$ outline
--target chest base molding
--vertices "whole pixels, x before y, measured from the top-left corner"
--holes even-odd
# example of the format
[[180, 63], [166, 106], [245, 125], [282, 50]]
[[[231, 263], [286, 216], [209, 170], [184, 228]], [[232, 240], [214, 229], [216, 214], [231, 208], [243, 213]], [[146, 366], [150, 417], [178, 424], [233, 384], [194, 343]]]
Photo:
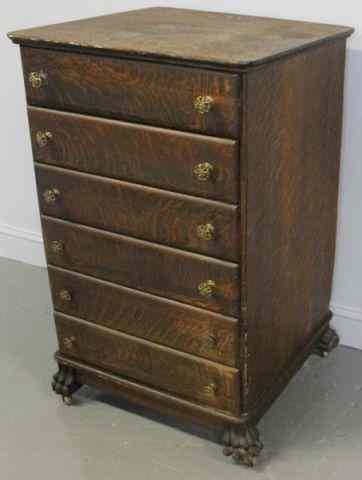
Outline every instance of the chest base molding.
[[325, 356], [338, 345], [338, 336], [329, 326], [332, 315], [330, 311], [322, 321], [320, 326], [311, 339], [303, 348], [284, 372], [274, 383], [272, 388], [268, 391], [250, 411], [243, 413], [240, 417], [229, 415], [215, 409], [197, 404], [173, 395], [114, 374], [70, 358], [56, 351], [55, 358], [60, 370], [55, 376], [52, 385], [54, 391], [62, 396], [65, 403], [70, 404], [74, 393], [83, 385], [88, 385], [118, 396], [125, 400], [142, 406], [150, 410], [172, 418], [204, 426], [220, 433], [220, 441], [224, 446], [224, 454], [247, 466], [254, 466], [256, 460], [262, 449], [257, 428], [257, 424], [269, 407], [285, 388], [310, 355], [315, 354]]

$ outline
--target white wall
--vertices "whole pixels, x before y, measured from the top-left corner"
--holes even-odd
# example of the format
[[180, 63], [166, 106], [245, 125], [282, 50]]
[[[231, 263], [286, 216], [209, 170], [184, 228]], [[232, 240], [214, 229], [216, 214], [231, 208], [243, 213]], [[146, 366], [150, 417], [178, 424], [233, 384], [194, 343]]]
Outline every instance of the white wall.
[[0, 157], [1, 161], [0, 188], [0, 256], [8, 257], [43, 266], [45, 261], [41, 241], [40, 226], [25, 109], [25, 99], [18, 48], [12, 45], [5, 35], [7, 31], [137, 8], [162, 5], [298, 19], [355, 26], [356, 32], [349, 42], [346, 79], [344, 138], [343, 143], [337, 250], [332, 306], [336, 314], [335, 323], [341, 335], [343, 344], [362, 348], [362, 146], [362, 10], [356, 0], [346, 0], [342, 2], [316, 1], [291, 2], [286, 0], [256, 0], [240, 2], [236, 0], [212, 1], [144, 1], [84, 0], [80, 2], [65, 0], [61, 2], [12, 0], [3, 5], [0, 20], [1, 36], [0, 40], [2, 71], [0, 89]]

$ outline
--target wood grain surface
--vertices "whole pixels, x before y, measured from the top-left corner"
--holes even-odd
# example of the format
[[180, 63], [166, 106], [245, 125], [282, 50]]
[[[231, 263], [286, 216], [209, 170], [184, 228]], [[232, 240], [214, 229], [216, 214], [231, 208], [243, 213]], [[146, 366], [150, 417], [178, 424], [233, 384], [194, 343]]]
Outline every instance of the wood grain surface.
[[[177, 302], [127, 288], [55, 267], [49, 266], [49, 274], [52, 296], [55, 310], [70, 315], [116, 330], [139, 337], [186, 352], [234, 367], [238, 364], [238, 320]], [[64, 299], [62, 294], [65, 290], [71, 296]]]
[[102, 367], [110, 371], [180, 395], [227, 412], [235, 414], [240, 411], [239, 398], [238, 392], [240, 387], [238, 370], [227, 367], [142, 340], [119, 332], [115, 332], [103, 327], [93, 325], [79, 319], [61, 314], [55, 314], [56, 327], [61, 353], [93, 365]]
[[[34, 160], [38, 162], [130, 181], [175, 191], [232, 203], [239, 203], [239, 148], [238, 141], [141, 125], [34, 107], [28, 107], [28, 111]], [[199, 181], [192, 171], [198, 164], [207, 162], [214, 168], [209, 180]], [[38, 132], [50, 132], [52, 137], [45, 145], [39, 146], [37, 139]]]
[[112, 53], [120, 55], [139, 56], [166, 61], [212, 62], [219, 66], [245, 66], [258, 64], [293, 53], [321, 42], [340, 36], [346, 37], [354, 31], [348, 27], [280, 19], [160, 7], [156, 7], [70, 22], [38, 28], [23, 30], [8, 34], [14, 42], [55, 48], [86, 49], [100, 53]]
[[[240, 114], [240, 84], [238, 75], [201, 69], [194, 69], [120, 59], [61, 52], [25, 47], [21, 49], [27, 100], [30, 105], [46, 107], [113, 118], [123, 119], [184, 130], [200, 132], [234, 138], [238, 137], [240, 129], [239, 124]], [[209, 113], [201, 114], [195, 110], [194, 103], [198, 96], [210, 96], [215, 101]], [[41, 88], [33, 88], [28, 77], [33, 72], [42, 72], [46, 78]]]
[[341, 131], [345, 41], [342, 40], [275, 64], [265, 69], [247, 75], [248, 102], [246, 114], [246, 130], [248, 174], [247, 283], [248, 373], [248, 392], [245, 408], [251, 408], [273, 384], [308, 342], [328, 314], [334, 261]]
[[[240, 258], [240, 243], [239, 212], [237, 207], [222, 203], [174, 193], [121, 181], [108, 179], [102, 177], [36, 164], [35, 169], [41, 213], [110, 231], [164, 244], [238, 262]], [[198, 228], [210, 224], [214, 229], [213, 239], [200, 238]], [[55, 189], [59, 192], [54, 202], [48, 203], [47, 192]]]
[[[93, 276], [158, 295], [166, 297], [235, 317], [239, 317], [239, 305], [240, 289], [238, 264], [215, 259], [131, 238], [94, 229], [47, 217], [42, 217], [42, 222], [47, 258], [50, 264]], [[197, 287], [203, 282], [210, 279], [216, 283], [215, 295], [209, 297], [201, 296]], [[63, 253], [54, 253], [51, 246], [54, 241], [63, 242]]]
[[178, 419], [189, 423], [202, 425], [221, 432], [226, 426], [235, 425], [243, 425], [244, 419], [240, 417], [239, 413], [234, 415], [221, 411], [209, 406], [200, 404], [181, 397], [141, 383], [104, 370], [104, 369], [92, 366], [83, 362], [57, 352], [55, 355], [56, 361], [61, 365], [74, 368], [76, 372], [77, 380], [84, 385], [91, 385], [100, 390], [108, 392], [127, 401], [154, 411], [160, 413], [164, 416]]
[[[208, 425], [231, 426], [227, 452], [251, 465], [260, 449], [253, 441], [256, 423], [313, 351], [324, 352], [336, 345], [338, 338], [329, 328], [329, 312], [335, 248], [346, 38], [353, 32], [352, 28], [285, 20], [167, 8], [152, 8], [15, 32], [9, 38], [20, 44], [45, 244], [60, 350], [56, 357], [61, 366], [56, 389], [60, 393], [68, 377], [75, 389], [83, 382], [119, 393], [129, 400]], [[209, 223], [215, 227], [215, 240], [205, 243], [196, 237], [197, 226]], [[209, 180], [201, 183], [192, 172], [196, 165], [207, 162], [214, 168]], [[194, 105], [197, 97], [211, 97], [211, 110], [201, 114]], [[44, 192], [55, 188], [55, 203], [45, 202]], [[214, 287], [210, 296], [200, 286], [210, 281]]]

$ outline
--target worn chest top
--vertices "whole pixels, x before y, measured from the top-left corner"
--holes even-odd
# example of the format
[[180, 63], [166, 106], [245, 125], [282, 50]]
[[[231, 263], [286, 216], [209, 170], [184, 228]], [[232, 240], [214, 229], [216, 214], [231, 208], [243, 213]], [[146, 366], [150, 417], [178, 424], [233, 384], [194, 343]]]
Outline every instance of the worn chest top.
[[326, 40], [350, 35], [354, 30], [349, 27], [230, 14], [226, 14], [171, 8], [156, 7], [127, 12], [14, 32], [8, 35], [15, 42], [41, 45], [53, 48], [57, 47], [88, 48], [94, 50], [114, 52], [120, 55], [135, 55], [170, 60], [213, 63], [224, 66], [243, 67], [259, 64], [297, 51]]

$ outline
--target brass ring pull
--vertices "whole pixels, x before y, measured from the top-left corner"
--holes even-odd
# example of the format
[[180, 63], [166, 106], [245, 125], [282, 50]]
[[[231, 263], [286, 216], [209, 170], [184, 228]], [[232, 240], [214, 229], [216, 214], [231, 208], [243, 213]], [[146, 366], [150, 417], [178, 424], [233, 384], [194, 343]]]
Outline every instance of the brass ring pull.
[[47, 131], [38, 131], [36, 134], [36, 141], [39, 147], [41, 148], [45, 147], [52, 138], [53, 136], [51, 132]]
[[47, 75], [43, 72], [42, 71], [38, 72], [34, 71], [35, 72], [30, 72], [28, 79], [29, 79], [29, 82], [32, 88], [36, 88], [37, 89], [41, 87], [46, 83]]
[[197, 236], [202, 240], [204, 240], [209, 241], [214, 239], [215, 231], [215, 227], [210, 223], [206, 223], [208, 224], [202, 224], [197, 226]]
[[72, 295], [70, 291], [66, 289], [62, 289], [61, 291], [60, 289], [59, 296], [60, 300], [64, 302], [71, 302], [72, 300]]
[[194, 104], [195, 111], [203, 115], [207, 113], [211, 110], [214, 100], [211, 96], [199, 96], [195, 99]]
[[76, 340], [77, 339], [73, 336], [69, 337], [65, 337], [63, 340], [63, 344], [65, 348], [69, 350], [72, 349]]
[[197, 164], [193, 169], [193, 173], [195, 177], [198, 181], [207, 181], [211, 179], [214, 169], [213, 165], [207, 162], [202, 162], [204, 163]]
[[204, 389], [205, 393], [208, 395], [215, 395], [217, 392], [217, 385], [214, 383], [210, 383], [210, 384], [205, 386]]
[[205, 281], [200, 283], [198, 287], [199, 294], [202, 296], [207, 297], [211, 297], [215, 294], [216, 284], [213, 280], [207, 280]]
[[57, 240], [50, 242], [50, 248], [53, 253], [61, 255], [64, 251], [64, 245], [62, 241]]
[[214, 335], [208, 335], [206, 338], [206, 342], [208, 347], [210, 348], [214, 348], [217, 347], [218, 341], [217, 337]]
[[45, 202], [49, 204], [51, 204], [55, 203], [57, 199], [60, 194], [60, 191], [56, 188], [52, 188], [44, 191], [43, 196]]

